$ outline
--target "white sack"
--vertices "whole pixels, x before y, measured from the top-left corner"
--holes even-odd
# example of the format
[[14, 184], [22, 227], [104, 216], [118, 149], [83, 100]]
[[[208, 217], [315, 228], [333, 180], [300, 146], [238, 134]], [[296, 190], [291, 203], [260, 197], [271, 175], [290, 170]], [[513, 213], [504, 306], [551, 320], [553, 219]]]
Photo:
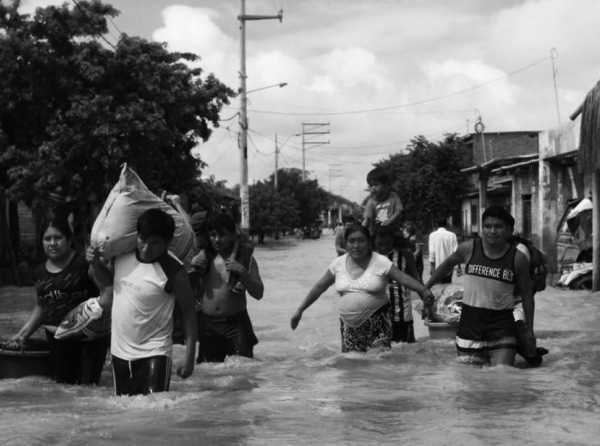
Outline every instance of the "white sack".
[[178, 258], [186, 263], [193, 254], [194, 238], [194, 233], [186, 216], [179, 213], [171, 206], [151, 192], [135, 172], [124, 164], [118, 181], [109, 194], [93, 225], [91, 233], [91, 246], [99, 248], [101, 255], [108, 259], [136, 250], [137, 226], [138, 217], [147, 210], [153, 208], [159, 208], [172, 216], [175, 222], [175, 229], [174, 236], [169, 248]]

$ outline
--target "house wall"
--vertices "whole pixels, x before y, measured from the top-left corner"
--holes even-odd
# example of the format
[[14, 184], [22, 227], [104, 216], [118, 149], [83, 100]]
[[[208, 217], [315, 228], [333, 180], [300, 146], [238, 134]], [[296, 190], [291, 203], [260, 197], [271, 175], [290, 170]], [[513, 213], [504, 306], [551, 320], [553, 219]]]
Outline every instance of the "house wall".
[[584, 181], [577, 172], [577, 166], [557, 163], [550, 161], [550, 157], [575, 151], [578, 147], [578, 121], [574, 122], [569, 122], [563, 126], [545, 131], [540, 134], [540, 156], [538, 176], [539, 189], [538, 194], [538, 224], [540, 228], [541, 239], [538, 246], [548, 255], [550, 272], [557, 273], [556, 256], [556, 247], [557, 227], [570, 199], [580, 197], [584, 188]]
[[[481, 164], [492, 159], [498, 159], [522, 155], [533, 154], [538, 153], [538, 132], [509, 132], [493, 133], [476, 134], [473, 135], [473, 164]], [[483, 149], [485, 145], [485, 154]]]
[[[537, 164], [531, 164], [516, 169], [513, 173], [513, 196], [511, 206], [511, 210], [512, 214], [515, 219], [515, 231], [530, 238], [538, 246], [541, 240], [540, 234], [539, 221], [537, 217], [538, 201], [538, 168]], [[526, 222], [529, 222], [529, 232], [525, 229]], [[528, 208], [524, 205], [527, 200], [530, 205]]]

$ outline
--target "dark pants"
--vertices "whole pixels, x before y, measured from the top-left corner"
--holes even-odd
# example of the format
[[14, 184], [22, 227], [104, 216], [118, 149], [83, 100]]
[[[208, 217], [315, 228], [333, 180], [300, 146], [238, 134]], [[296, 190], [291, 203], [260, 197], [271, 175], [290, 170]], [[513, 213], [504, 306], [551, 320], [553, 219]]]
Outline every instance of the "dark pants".
[[112, 360], [115, 389], [115, 395], [144, 395], [169, 390], [171, 367], [171, 359], [167, 356], [156, 356], [128, 361], [117, 357], [113, 355]]
[[48, 340], [51, 353], [50, 359], [52, 377], [56, 382], [71, 384], [98, 384], [100, 379], [110, 341], [109, 337], [105, 337], [89, 341], [71, 340], [56, 340], [52, 332], [46, 331], [46, 336]]
[[420, 254], [415, 257], [415, 264], [417, 275], [417, 279], [422, 282], [422, 277], [424, 269], [424, 265], [423, 256], [424, 255]]
[[209, 316], [201, 312], [198, 313], [199, 341], [198, 363], [205, 362], [223, 362], [226, 356], [236, 355], [253, 358], [253, 348], [258, 342], [256, 337], [247, 311], [243, 311], [235, 315], [224, 317]]
[[414, 328], [413, 321], [392, 321], [392, 341], [399, 342], [414, 343], [415, 341]]

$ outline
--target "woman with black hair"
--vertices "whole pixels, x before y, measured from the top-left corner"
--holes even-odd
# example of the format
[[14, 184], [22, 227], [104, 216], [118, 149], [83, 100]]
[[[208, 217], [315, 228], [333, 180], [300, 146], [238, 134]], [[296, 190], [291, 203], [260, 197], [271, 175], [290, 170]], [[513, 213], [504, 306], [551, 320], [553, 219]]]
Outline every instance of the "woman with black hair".
[[334, 259], [323, 276], [311, 289], [291, 319], [291, 328], [296, 329], [304, 312], [333, 284], [340, 295], [339, 308], [342, 348], [342, 352], [355, 351], [366, 351], [371, 348], [378, 347], [390, 348], [392, 338], [392, 326], [389, 314], [389, 298], [386, 292], [390, 279], [419, 293], [425, 304], [425, 313], [430, 312], [433, 299], [431, 291], [423, 286], [420, 282], [401, 271], [386, 257], [374, 251], [370, 234], [367, 228], [354, 223], [345, 232], [346, 247], [347, 253]]
[[99, 294], [98, 289], [88, 273], [88, 265], [83, 254], [76, 251], [72, 244], [72, 233], [66, 218], [54, 217], [43, 226], [42, 245], [46, 260], [34, 270], [36, 286], [36, 298], [35, 305], [27, 321], [11, 340], [17, 345], [22, 348], [26, 341], [40, 326], [44, 325], [51, 352], [51, 375], [56, 381], [71, 384], [98, 384], [104, 363], [109, 343], [108, 336], [90, 340], [72, 339], [60, 340], [54, 339], [54, 331], [69, 311], [88, 299]]

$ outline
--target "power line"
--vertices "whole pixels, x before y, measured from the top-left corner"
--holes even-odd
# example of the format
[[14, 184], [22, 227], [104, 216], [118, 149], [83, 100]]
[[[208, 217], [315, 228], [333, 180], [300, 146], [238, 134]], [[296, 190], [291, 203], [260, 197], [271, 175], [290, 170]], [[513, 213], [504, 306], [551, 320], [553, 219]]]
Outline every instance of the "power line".
[[438, 96], [412, 102], [381, 107], [343, 111], [319, 112], [320, 111], [306, 112], [292, 112], [252, 109], [247, 110], [254, 113], [265, 114], [295, 116], [332, 116], [358, 114], [387, 111], [401, 108], [405, 108], [434, 102], [455, 96], [471, 92], [498, 81], [512, 76], [548, 61], [549, 57], [546, 56], [531, 63], [498, 77], [473, 86]]
[[124, 34], [116, 24], [112, 17], [108, 16], [108, 20], [119, 34], [120, 35]]
[[224, 122], [232, 120], [238, 116], [239, 116], [239, 112], [236, 112], [236, 113], [229, 117], [229, 118], [220, 119], [217, 121], [221, 122]]
[[[331, 154], [332, 151], [341, 150], [367, 150], [371, 148], [386, 147], [393, 146], [408, 145], [414, 138], [403, 140], [393, 142], [376, 144], [366, 143], [364, 145], [346, 146], [338, 146], [330, 145], [325, 152]], [[366, 156], [391, 155], [387, 152], [378, 152], [374, 153], [352, 153], [351, 156]], [[269, 137], [253, 129], [249, 129], [247, 130], [265, 139], [270, 139]], [[291, 143], [287, 143], [286, 146], [294, 150], [302, 152], [302, 148]], [[440, 132], [423, 135], [416, 135], [418, 136], [422, 136], [426, 138], [431, 138], [439, 136]], [[445, 134], [460, 133], [459, 129], [442, 133]]]
[[[114, 50], [116, 51], [116, 46], [102, 35], [103, 34], [96, 34], [96, 36], [100, 38], [106, 43]], [[72, 0], [72, 1], [79, 10], [84, 13], [85, 13], [89, 12], [85, 10], [78, 1], [79, 0]]]

